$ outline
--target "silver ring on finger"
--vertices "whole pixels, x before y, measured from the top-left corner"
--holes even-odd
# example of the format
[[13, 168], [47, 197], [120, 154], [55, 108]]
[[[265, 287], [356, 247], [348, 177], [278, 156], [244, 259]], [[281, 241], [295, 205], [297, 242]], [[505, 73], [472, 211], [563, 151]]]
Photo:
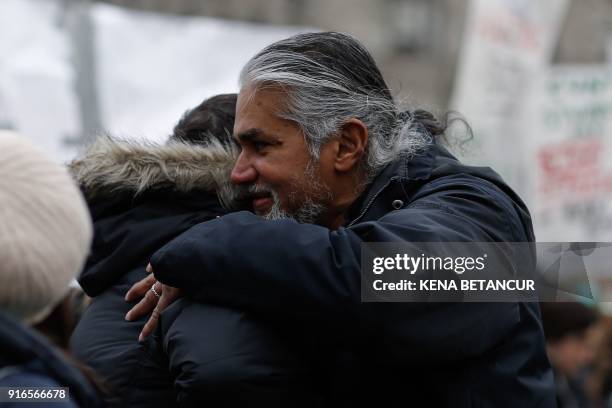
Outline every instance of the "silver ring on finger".
[[156, 291], [155, 286], [157, 282], [155, 282], [151, 287], [151, 289], [150, 289], [153, 294], [159, 299], [161, 296], [161, 294]]

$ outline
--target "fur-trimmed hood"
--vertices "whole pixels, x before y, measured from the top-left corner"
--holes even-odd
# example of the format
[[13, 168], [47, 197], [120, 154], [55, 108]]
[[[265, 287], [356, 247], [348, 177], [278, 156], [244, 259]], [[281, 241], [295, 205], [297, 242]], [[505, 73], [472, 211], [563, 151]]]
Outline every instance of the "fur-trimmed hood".
[[142, 142], [119, 140], [108, 137], [101, 137], [80, 156], [67, 166], [88, 200], [95, 199], [119, 193], [131, 193], [135, 197], [149, 190], [169, 189], [182, 193], [194, 191], [216, 191], [221, 202], [227, 208], [233, 208], [238, 195], [238, 188], [231, 184], [229, 176], [239, 150], [233, 146], [214, 141], [206, 145], [195, 145], [174, 141], [164, 145]]

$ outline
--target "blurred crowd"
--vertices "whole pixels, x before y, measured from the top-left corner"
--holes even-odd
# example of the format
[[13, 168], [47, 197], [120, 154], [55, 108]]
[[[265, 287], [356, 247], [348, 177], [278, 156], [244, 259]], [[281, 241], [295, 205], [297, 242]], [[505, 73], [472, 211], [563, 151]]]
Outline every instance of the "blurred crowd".
[[559, 407], [609, 407], [612, 403], [612, 320], [611, 316], [600, 315], [595, 307], [573, 302], [561, 302], [557, 303], [541, 303], [541, 308], [548, 355], [554, 370], [558, 404]]

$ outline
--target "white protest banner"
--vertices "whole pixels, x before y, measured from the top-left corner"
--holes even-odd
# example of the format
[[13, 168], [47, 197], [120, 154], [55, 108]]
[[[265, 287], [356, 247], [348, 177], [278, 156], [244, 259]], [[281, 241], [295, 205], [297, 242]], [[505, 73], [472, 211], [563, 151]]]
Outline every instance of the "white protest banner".
[[612, 150], [612, 67], [604, 65], [594, 66], [555, 66], [541, 76], [530, 98], [526, 119], [530, 125], [524, 129], [529, 138], [528, 151], [531, 186], [530, 203], [537, 235], [539, 241], [612, 241]]
[[[97, 96], [93, 115], [98, 117], [100, 125], [112, 135], [161, 141], [166, 138], [185, 110], [195, 107], [204, 99], [218, 93], [237, 92], [238, 74], [245, 62], [265, 45], [304, 30], [293, 27], [276, 27], [199, 17], [191, 17], [141, 12], [103, 4], [81, 5], [84, 13], [77, 15], [69, 3], [52, 0], [1, 0], [0, 6], [0, 127], [16, 129], [34, 140], [59, 161], [68, 161], [76, 154], [83, 135], [82, 110], [92, 109], [77, 91], [77, 78], [96, 92], [84, 98]], [[84, 43], [77, 48], [71, 23], [84, 24], [80, 17], [92, 21], [91, 44]], [[92, 66], [93, 77], [77, 77], [77, 60]], [[81, 75], [89, 70], [81, 68]]]
[[568, 4], [568, 0], [472, 0], [466, 20], [462, 53], [460, 57], [451, 107], [464, 115], [474, 131], [474, 140], [466, 147], [467, 151], [457, 151], [466, 163], [490, 165], [503, 175], [512, 186], [522, 192], [520, 166], [522, 147], [522, 117], [526, 91], [532, 86], [534, 75], [547, 65], [558, 37], [560, 26]]
[[101, 109], [101, 122], [110, 132], [124, 137], [163, 140], [170, 134], [173, 126], [187, 109], [195, 107], [204, 99], [219, 93], [238, 92], [238, 74], [248, 59], [270, 43], [295, 34], [304, 29], [227, 21], [202, 17], [173, 16], [129, 10], [108, 5], [96, 4], [92, 9], [96, 50], [96, 67], [99, 84], [98, 91]]
[[62, 26], [64, 11], [59, 2], [48, 0], [3, 0], [0, 4], [0, 25], [2, 32], [0, 38], [0, 126], [17, 130], [33, 140], [43, 149], [62, 162], [71, 158], [76, 152], [76, 146], [67, 142], [81, 133], [80, 113], [74, 90], [74, 72], [71, 62], [71, 53], [69, 36]]

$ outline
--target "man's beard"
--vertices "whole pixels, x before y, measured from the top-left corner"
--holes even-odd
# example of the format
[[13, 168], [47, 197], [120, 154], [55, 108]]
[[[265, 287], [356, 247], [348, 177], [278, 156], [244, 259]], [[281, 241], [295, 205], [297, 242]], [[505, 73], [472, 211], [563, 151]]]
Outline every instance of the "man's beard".
[[280, 199], [276, 191], [270, 185], [254, 185], [249, 188], [249, 193], [269, 193], [273, 199], [273, 204], [269, 212], [262, 217], [269, 220], [293, 219], [300, 223], [318, 224], [321, 220], [322, 216], [328, 209], [328, 204], [334, 196], [329, 189], [321, 183], [315, 173], [315, 168], [311, 161], [307, 166], [305, 173], [309, 195], [304, 197], [306, 191], [294, 191], [290, 192], [289, 197], [291, 201], [295, 202], [301, 198], [301, 202], [294, 211], [288, 212], [282, 208]]
[[293, 219], [301, 223], [317, 224], [320, 220], [323, 213], [324, 214], [328, 207], [323, 204], [315, 202], [311, 197], [307, 197], [301, 205], [295, 210], [290, 213], [282, 209], [280, 200], [276, 192], [272, 190], [273, 205], [270, 211], [263, 217], [270, 220], [287, 219]]

